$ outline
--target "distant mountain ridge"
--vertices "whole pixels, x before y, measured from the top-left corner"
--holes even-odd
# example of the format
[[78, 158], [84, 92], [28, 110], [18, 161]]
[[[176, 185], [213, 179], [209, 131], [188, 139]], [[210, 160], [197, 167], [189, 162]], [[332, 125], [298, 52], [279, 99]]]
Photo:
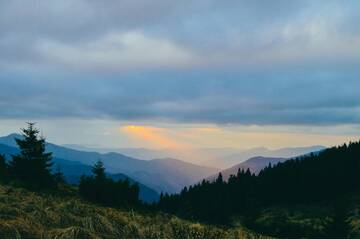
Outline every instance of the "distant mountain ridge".
[[226, 169], [242, 162], [251, 158], [262, 156], [262, 157], [277, 158], [290, 158], [298, 156], [307, 154], [311, 152], [315, 152], [320, 151], [325, 149], [326, 147], [318, 145], [314, 146], [302, 147], [280, 148], [282, 149], [271, 150], [264, 147], [255, 148], [247, 150], [240, 151], [234, 154], [229, 155], [212, 160], [206, 162], [207, 165], [211, 165], [215, 167]]
[[[95, 152], [88, 152], [71, 149], [50, 143], [46, 143], [47, 151], [53, 152], [54, 157], [68, 160], [74, 162], [79, 162], [86, 165], [92, 165], [98, 160], [102, 160], [108, 172], [112, 174], [122, 173], [127, 175], [131, 178], [151, 188], [155, 189], [158, 193], [163, 192], [175, 193], [180, 191], [185, 186], [191, 185], [201, 179], [212, 175], [219, 170], [215, 168], [204, 167], [174, 159], [169, 159], [141, 160], [117, 153], [109, 153], [103, 154]], [[16, 147], [16, 143], [14, 139], [22, 136], [17, 134], [12, 134], [4, 137], [0, 137], [0, 143], [3, 144]]]
[[259, 156], [268, 157], [277, 157], [288, 158], [324, 149], [324, 146], [294, 147], [282, 148], [273, 150], [263, 147], [252, 148], [248, 149], [230, 148], [208, 148], [176, 149], [159, 149], [137, 148], [112, 148], [90, 147], [79, 145], [65, 145], [65, 147], [78, 150], [92, 152], [97, 152], [105, 154], [108, 153], [120, 153], [135, 158], [147, 160], [150, 160], [158, 158], [171, 158], [180, 159], [186, 162], [196, 162], [204, 166], [225, 169], [242, 162], [250, 158]]
[[[239, 169], [242, 170], [246, 171], [248, 168], [252, 174], [253, 173], [257, 174], [263, 169], [269, 165], [269, 164], [274, 165], [281, 162], [288, 160], [288, 158], [274, 158], [258, 156], [259, 157], [254, 157], [247, 160], [246, 161], [229, 168], [224, 170], [220, 171], [224, 180], [227, 181], [231, 175], [236, 175]], [[212, 176], [207, 178], [206, 180], [212, 181], [216, 179], [218, 175], [219, 174], [216, 174]]]
[[[313, 147], [308, 148], [317, 150], [315, 151], [308, 152], [304, 154], [300, 154], [290, 158], [276, 157], [267, 157], [259, 156], [250, 158], [247, 160], [241, 163], [235, 165], [227, 169], [220, 171], [224, 180], [228, 180], [231, 175], [236, 175], [239, 169], [245, 171], [249, 169], [251, 173], [257, 174], [263, 169], [271, 164], [273, 166], [279, 163], [284, 162], [288, 160], [293, 158], [307, 155], [311, 153], [313, 154], [317, 154], [323, 150], [323, 149], [319, 150], [318, 149], [317, 145]], [[218, 175], [219, 174], [216, 174], [212, 176], [207, 178], [207, 180], [212, 181], [216, 179]], [[297, 149], [301, 152], [303, 152], [304, 148]]]
[[161, 149], [137, 148], [109, 148], [86, 146], [70, 144], [67, 144], [62, 146], [77, 150], [92, 152], [107, 153], [118, 153], [126, 155], [132, 157], [145, 160], [149, 160], [161, 158], [171, 158], [180, 159], [186, 162], [197, 162], [202, 165], [206, 166], [205, 162], [211, 159], [221, 158], [225, 156], [234, 154], [239, 152], [239, 149], [233, 148], [197, 148], [177, 149], [173, 149], [169, 148]]

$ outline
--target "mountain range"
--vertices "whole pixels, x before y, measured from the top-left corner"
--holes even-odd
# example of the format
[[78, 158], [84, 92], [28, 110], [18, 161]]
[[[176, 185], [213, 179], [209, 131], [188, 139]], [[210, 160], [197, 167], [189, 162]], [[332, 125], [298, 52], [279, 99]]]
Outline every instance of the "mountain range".
[[82, 151], [106, 153], [114, 152], [126, 155], [128, 156], [145, 160], [150, 160], [156, 158], [176, 158], [188, 162], [197, 162], [197, 164], [216, 168], [226, 169], [242, 162], [250, 158], [259, 156], [268, 157], [275, 157], [289, 158], [324, 149], [324, 146], [295, 147], [289, 148], [283, 148], [272, 150], [264, 147], [260, 147], [248, 149], [230, 148], [203, 148], [181, 149], [173, 149], [169, 148], [161, 149], [135, 148], [106, 148], [90, 146], [89, 147], [78, 145], [70, 144], [64, 146], [66, 147]]
[[[47, 150], [53, 153], [54, 158], [65, 160], [60, 163], [63, 168], [65, 164], [71, 164], [71, 175], [79, 175], [77, 167], [82, 167], [81, 174], [85, 171], [84, 165], [89, 167], [99, 160], [103, 161], [104, 164], [108, 173], [115, 175], [121, 173], [146, 186], [153, 189], [159, 193], [162, 192], [174, 193], [178, 192], [184, 187], [192, 184], [215, 173], [220, 170], [214, 168], [204, 167], [170, 158], [163, 159], [143, 160], [131, 157], [118, 153], [106, 153], [90, 152], [72, 149], [47, 142], [46, 146]], [[16, 134], [11, 134], [4, 137], [0, 137], [0, 144], [12, 147], [16, 149], [17, 146], [14, 138], [20, 138], [23, 136]]]
[[226, 156], [238, 153], [242, 150], [235, 148], [183, 148], [179, 149], [173, 148], [153, 149], [145, 148], [106, 148], [98, 146], [87, 146], [72, 144], [66, 144], [65, 147], [77, 150], [92, 152], [107, 153], [114, 152], [126, 155], [128, 156], [145, 160], [149, 160], [157, 158], [175, 158], [180, 159], [187, 162], [197, 162], [198, 164], [207, 166], [206, 163], [208, 161], [219, 159]]

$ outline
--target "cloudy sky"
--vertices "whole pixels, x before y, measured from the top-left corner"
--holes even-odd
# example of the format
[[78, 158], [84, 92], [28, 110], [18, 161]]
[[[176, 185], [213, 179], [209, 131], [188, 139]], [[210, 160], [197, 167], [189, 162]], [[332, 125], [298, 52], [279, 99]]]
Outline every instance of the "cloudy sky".
[[106, 1], [82, 0], [45, 1], [35, 0], [0, 0], [0, 133], [5, 134], [16, 131], [27, 121], [37, 121], [44, 135], [54, 142], [115, 147], [235, 147], [246, 148], [260, 146], [276, 148], [286, 146], [299, 146], [315, 144], [331, 145], [358, 138], [360, 130], [360, 2], [356, 0], [287, 1], [231, 0], [226, 1], [206, 0], [193, 1], [153, 0], [110, 0]]

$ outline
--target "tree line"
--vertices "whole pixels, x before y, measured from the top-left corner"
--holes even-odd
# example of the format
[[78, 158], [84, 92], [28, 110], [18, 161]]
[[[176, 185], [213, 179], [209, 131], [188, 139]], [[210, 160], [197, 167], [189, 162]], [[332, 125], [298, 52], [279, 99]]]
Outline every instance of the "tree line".
[[233, 215], [239, 215], [252, 216], [257, 210], [268, 206], [294, 204], [331, 203], [349, 194], [360, 193], [360, 142], [355, 142], [327, 149], [318, 153], [292, 159], [273, 166], [271, 164], [256, 175], [247, 170], [239, 170], [236, 175], [232, 175], [228, 181], [224, 181], [221, 174], [212, 182], [204, 180], [199, 184], [185, 188], [179, 194], [169, 195], [163, 193], [157, 206], [161, 210], [189, 218], [215, 223], [227, 223]]
[[105, 169], [102, 162], [98, 161], [93, 168], [93, 176], [84, 176], [84, 175], [80, 178], [79, 189], [80, 196], [89, 200], [93, 202], [99, 203], [110, 206], [118, 206], [129, 205], [133, 204], [138, 203], [139, 189], [138, 184], [130, 184], [130, 181], [127, 179], [123, 180], [115, 181], [110, 178], [106, 176]]
[[[46, 143], [44, 137], [39, 136], [39, 132], [34, 123], [27, 123], [27, 128], [21, 129], [22, 139], [15, 139], [19, 149], [19, 154], [11, 155], [11, 159], [7, 161], [5, 155], [0, 155], [0, 181], [6, 183], [10, 183], [35, 190], [56, 190], [61, 185], [67, 184], [59, 165], [54, 171], [53, 169], [52, 152], [46, 152]], [[78, 188], [79, 195], [86, 200], [111, 206], [119, 206], [139, 203], [139, 186], [136, 184], [131, 184], [128, 179], [124, 180], [115, 181], [107, 177], [103, 163], [99, 161], [93, 166], [93, 175], [89, 176], [81, 176]]]

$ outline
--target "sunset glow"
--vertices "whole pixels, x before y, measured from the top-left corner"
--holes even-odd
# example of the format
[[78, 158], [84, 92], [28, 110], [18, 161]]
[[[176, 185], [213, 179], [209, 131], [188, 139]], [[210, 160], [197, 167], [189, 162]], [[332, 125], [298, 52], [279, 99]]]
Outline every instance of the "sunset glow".
[[186, 144], [179, 142], [175, 139], [171, 138], [167, 135], [167, 130], [160, 128], [153, 127], [149, 126], [133, 125], [126, 125], [122, 127], [121, 126], [120, 130], [131, 137], [137, 138], [136, 139], [146, 143], [150, 143], [153, 147], [162, 148], [182, 148], [186, 147]]

